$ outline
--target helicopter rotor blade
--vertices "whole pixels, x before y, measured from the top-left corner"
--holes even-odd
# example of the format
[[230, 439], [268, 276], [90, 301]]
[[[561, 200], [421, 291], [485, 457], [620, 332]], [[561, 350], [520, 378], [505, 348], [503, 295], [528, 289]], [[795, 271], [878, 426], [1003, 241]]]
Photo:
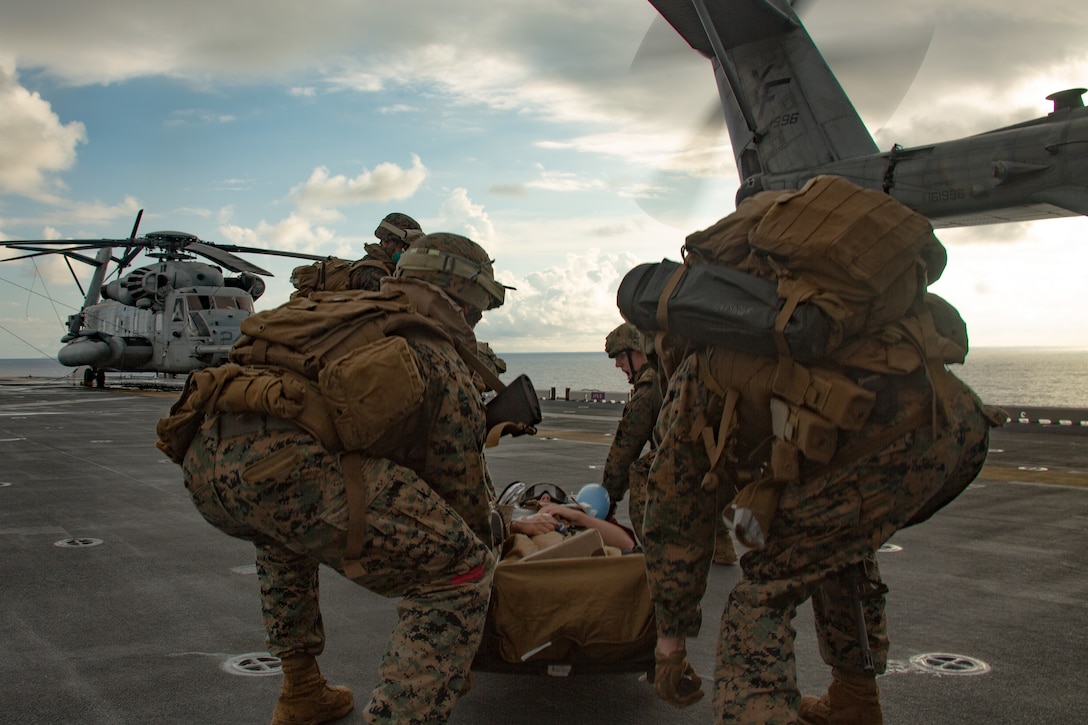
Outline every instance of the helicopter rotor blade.
[[61, 254], [66, 257], [74, 259], [90, 265], [94, 267], [97, 263], [95, 258], [82, 255], [77, 252], [86, 249], [97, 249], [102, 247], [87, 246], [68, 249], [39, 249], [32, 247], [13, 244], [8, 244], [7, 248], [33, 252], [31, 253], [8, 258], [2, 261], [15, 261], [55, 254]]
[[[297, 252], [204, 242], [193, 235], [176, 232], [157, 232], [141, 237], [118, 239], [19, 240], [0, 243], [0, 247], [18, 250], [28, 253], [0, 261], [12, 261], [52, 254], [61, 254], [94, 267], [99, 265], [98, 259], [78, 253], [83, 251], [98, 250], [106, 247], [126, 250], [121, 256], [112, 256], [111, 260], [117, 265], [111, 274], [119, 276], [121, 271], [132, 263], [139, 254], [144, 253], [166, 259], [184, 259], [186, 254], [200, 255], [233, 272], [253, 274], [272, 277], [272, 273], [234, 254], [247, 253], [315, 261], [326, 260], [328, 255], [319, 255]], [[142, 213], [142, 209], [133, 228], [135, 233]]]
[[140, 223], [144, 210], [140, 209], [136, 217], [129, 239], [135, 240]]
[[264, 276], [274, 276], [273, 274], [219, 247], [201, 242], [189, 242], [184, 247], [184, 251], [195, 253], [205, 257], [236, 273], [249, 273]]
[[[290, 251], [268, 249], [235, 245], [215, 243], [215, 248], [225, 251], [236, 253], [247, 253], [303, 259], [317, 261], [327, 260], [330, 255], [318, 255], [306, 253]], [[203, 242], [206, 244], [212, 244], [208, 242]]]

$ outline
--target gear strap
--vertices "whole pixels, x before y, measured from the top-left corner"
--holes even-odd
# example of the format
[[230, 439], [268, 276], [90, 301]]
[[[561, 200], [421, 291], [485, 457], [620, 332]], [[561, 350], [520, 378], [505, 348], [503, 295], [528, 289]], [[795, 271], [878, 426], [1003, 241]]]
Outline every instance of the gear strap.
[[487, 385], [497, 393], [501, 392], [507, 387], [491, 369], [484, 363], [479, 358], [476, 353], [469, 348], [459, 340], [454, 341], [456, 350], [461, 358], [474, 372], [478, 373]]
[[348, 518], [347, 544], [342, 559], [342, 564], [345, 575], [351, 579], [358, 579], [367, 573], [360, 562], [364, 546], [366, 512], [372, 501], [372, 496], [363, 474], [362, 466], [364, 455], [361, 451], [348, 451], [341, 454], [341, 467], [347, 500]]

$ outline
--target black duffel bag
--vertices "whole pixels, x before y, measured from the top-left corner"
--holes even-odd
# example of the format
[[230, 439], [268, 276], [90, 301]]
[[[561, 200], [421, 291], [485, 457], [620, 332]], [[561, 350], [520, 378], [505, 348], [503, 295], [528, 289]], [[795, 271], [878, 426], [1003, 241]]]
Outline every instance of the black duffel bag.
[[[783, 304], [775, 283], [734, 269], [713, 265], [690, 265], [670, 294], [667, 303], [667, 331], [701, 344], [713, 345], [756, 355], [776, 356], [775, 323]], [[623, 317], [640, 329], [649, 332], [665, 331], [657, 320], [659, 300], [666, 286], [680, 264], [666, 259], [661, 262], [638, 265], [626, 274], [617, 291], [617, 304]], [[830, 323], [814, 304], [802, 303], [797, 306], [785, 328], [785, 338], [792, 357], [799, 362], [812, 362], [824, 358], [831, 332]]]

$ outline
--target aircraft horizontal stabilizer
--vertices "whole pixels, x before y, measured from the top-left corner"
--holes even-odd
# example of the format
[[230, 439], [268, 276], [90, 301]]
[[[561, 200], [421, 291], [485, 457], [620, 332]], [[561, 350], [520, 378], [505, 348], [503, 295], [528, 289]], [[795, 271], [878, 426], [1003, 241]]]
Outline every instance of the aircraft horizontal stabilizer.
[[733, 0], [727, 3], [698, 0], [649, 0], [659, 12], [696, 51], [709, 58], [716, 55], [700, 14], [700, 10], [705, 12], [725, 50], [730, 50], [738, 46], [776, 36], [798, 27], [795, 17], [781, 10], [768, 0]]
[[1063, 186], [1046, 189], [1032, 194], [1032, 198], [1038, 202], [1048, 203], [1069, 211], [1075, 214], [1088, 215], [1088, 188], [1081, 186]]

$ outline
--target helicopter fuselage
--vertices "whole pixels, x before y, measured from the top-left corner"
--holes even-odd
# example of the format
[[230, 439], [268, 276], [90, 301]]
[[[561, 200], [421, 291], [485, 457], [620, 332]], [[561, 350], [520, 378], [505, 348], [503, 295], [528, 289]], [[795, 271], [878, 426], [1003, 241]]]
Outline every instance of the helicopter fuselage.
[[61, 364], [74, 367], [86, 365], [96, 370], [137, 371], [181, 373], [226, 362], [230, 348], [241, 334], [240, 323], [254, 311], [252, 295], [242, 289], [224, 286], [211, 287], [187, 287], [168, 291], [162, 298], [163, 304], [156, 309], [109, 300], [87, 307], [81, 313], [83, 320], [78, 334], [68, 340], [56, 357]]
[[804, 171], [762, 175], [763, 189], [797, 189], [815, 174], [838, 174], [870, 188], [881, 189], [932, 220], [935, 228], [1028, 221], [1088, 214], [1088, 107], [1060, 110], [1037, 120], [949, 142], [838, 161]]

